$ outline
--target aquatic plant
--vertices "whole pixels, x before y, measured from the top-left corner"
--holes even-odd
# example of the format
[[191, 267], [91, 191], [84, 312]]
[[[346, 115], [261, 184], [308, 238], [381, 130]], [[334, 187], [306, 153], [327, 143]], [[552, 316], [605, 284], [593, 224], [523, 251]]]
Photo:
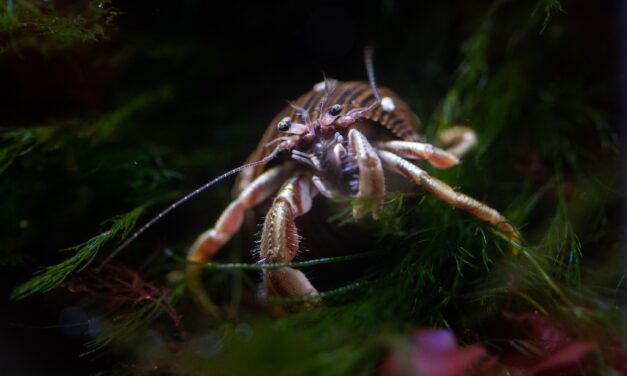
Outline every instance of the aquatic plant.
[[[450, 346], [452, 356], [477, 347], [498, 358], [502, 367], [530, 369], [507, 361], [512, 353], [540, 365], [574, 343], [589, 346], [567, 360], [592, 362], [593, 373], [623, 370], [625, 326], [620, 311], [624, 272], [619, 262], [620, 146], [617, 139], [617, 105], [610, 68], [601, 62], [584, 67], [582, 61], [599, 52], [590, 44], [577, 50], [572, 44], [583, 32], [572, 24], [570, 6], [554, 0], [543, 0], [531, 5], [497, 0], [485, 8], [455, 4], [465, 16], [463, 40], [432, 59], [448, 68], [434, 74], [433, 62], [416, 62], [415, 44], [380, 46], [378, 71], [382, 82], [393, 81], [425, 121], [425, 134], [432, 140], [439, 130], [462, 122], [477, 130], [481, 145], [459, 169], [429, 172], [502, 210], [523, 231], [525, 244], [513, 244], [489, 227], [421, 193], [388, 196], [380, 221], [368, 223], [375, 239], [370, 246], [332, 257], [320, 257], [304, 252], [293, 265], [323, 281], [328, 267], [359, 265], [360, 272], [350, 281], [325, 281], [324, 303], [306, 310], [299, 309], [299, 299], [274, 298], [262, 303], [256, 297], [259, 266], [246, 254], [254, 245], [240, 235], [203, 272], [206, 289], [218, 307], [219, 317], [210, 317], [186, 295], [183, 280], [185, 246], [214, 219], [228, 199], [229, 182], [224, 182], [159, 225], [104, 267], [101, 261], [137, 227], [173, 199], [243, 161], [265, 124], [274, 114], [267, 109], [242, 112], [243, 95], [250, 95], [250, 84], [240, 83], [241, 93], [203, 96], [205, 83], [219, 75], [220, 48], [187, 36], [132, 35], [122, 42], [108, 17], [115, 11], [108, 2], [91, 2], [83, 8], [56, 9], [52, 4], [18, 1], [1, 4], [0, 31], [7, 41], [2, 59], [31, 49], [55, 58], [58, 50], [93, 48], [108, 37], [121, 45], [91, 51], [107, 68], [87, 72], [116, 79], [96, 80], [90, 94], [112, 85], [117, 89], [91, 106], [68, 95], [63, 112], [24, 119], [9, 111], [0, 134], [1, 265], [19, 266], [35, 276], [13, 288], [12, 299], [24, 299], [37, 293], [58, 294], [78, 300], [101, 325], [101, 333], [87, 341], [86, 358], [107, 354], [119, 364], [102, 364], [103, 374], [135, 374], [159, 371], [183, 374], [215, 372], [242, 374], [390, 374], [387, 363], [405, 353], [423, 357], [412, 335], [428, 328], [446, 328], [462, 347]], [[551, 350], [537, 345], [537, 331], [560, 334]], [[341, 214], [323, 219], [342, 229], [346, 217]], [[382, 22], [399, 16], [393, 7], [383, 9]], [[503, 325], [526, 327], [521, 331], [501, 331]], [[451, 8], [432, 6], [434, 14], [451, 12]], [[34, 23], [28, 31], [19, 25]]]

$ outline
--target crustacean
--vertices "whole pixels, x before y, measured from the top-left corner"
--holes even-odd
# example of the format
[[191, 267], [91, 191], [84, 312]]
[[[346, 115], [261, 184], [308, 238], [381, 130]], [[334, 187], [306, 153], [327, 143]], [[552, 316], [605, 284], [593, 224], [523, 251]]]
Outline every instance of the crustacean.
[[[311, 210], [313, 197], [320, 194], [329, 198], [344, 196], [367, 198], [380, 203], [387, 192], [384, 171], [388, 170], [413, 182], [434, 196], [493, 225], [512, 240], [519, 240], [518, 230], [498, 211], [467, 195], [456, 191], [444, 182], [433, 177], [409, 160], [425, 160], [435, 168], [445, 169], [458, 165], [460, 158], [477, 144], [475, 132], [464, 126], [455, 126], [439, 134], [440, 148], [422, 141], [419, 121], [405, 102], [391, 90], [376, 85], [371, 60], [371, 54], [367, 49], [366, 60], [369, 82], [341, 82], [325, 79], [280, 112], [270, 124], [256, 149], [249, 159], [250, 163], [241, 169], [235, 191], [237, 196], [223, 212], [213, 227], [201, 234], [190, 248], [187, 258], [191, 265], [199, 265], [211, 259], [240, 228], [246, 211], [273, 197], [271, 206], [265, 217], [260, 240], [259, 253], [260, 263], [286, 263], [292, 261], [299, 251], [299, 236], [295, 218], [306, 214]], [[284, 296], [317, 297], [318, 291], [301, 271], [288, 267], [263, 269], [264, 284], [269, 295]], [[378, 209], [369, 210], [357, 200], [352, 213], [357, 220], [370, 212], [376, 218]], [[266, 162], [279, 160], [270, 168]]]

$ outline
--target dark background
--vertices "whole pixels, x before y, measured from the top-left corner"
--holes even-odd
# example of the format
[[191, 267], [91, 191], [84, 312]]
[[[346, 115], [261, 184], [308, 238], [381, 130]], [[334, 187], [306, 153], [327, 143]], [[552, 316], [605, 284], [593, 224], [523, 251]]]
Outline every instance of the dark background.
[[[124, 163], [125, 153], [115, 153], [102, 164], [117, 164], [118, 170], [99, 166], [94, 160], [79, 158], [88, 154], [89, 144], [77, 145], [76, 160], [57, 164], [54, 145], [46, 145], [53, 157], [19, 160], [4, 174], [15, 182], [12, 192], [18, 204], [7, 206], [3, 216], [5, 252], [13, 252], [16, 258], [1, 265], [0, 375], [53, 375], [84, 374], [101, 369], [111, 361], [105, 357], [79, 357], [85, 338], [57, 328], [60, 312], [75, 303], [72, 296], [61, 291], [16, 302], [7, 298], [14, 287], [28, 278], [40, 266], [57, 262], [62, 258], [57, 251], [94, 236], [104, 219], [125, 211], [162, 181], [185, 191], [242, 162], [253, 148], [270, 119], [290, 100], [308, 90], [325, 75], [344, 80], [366, 79], [362, 50], [368, 42], [376, 46], [375, 66], [378, 82], [396, 90], [428, 125], [430, 117], [454, 81], [463, 53], [462, 46], [493, 2], [436, 1], [282, 2], [266, 3], [188, 1], [112, 2], [119, 13], [106, 26], [106, 39], [43, 50], [27, 44], [0, 54], [0, 127], [89, 122], [145, 93], [167, 98], [132, 119], [137, 123], [97, 147], [118, 152], [141, 145], [142, 156], [127, 156], [154, 167], [158, 178], [147, 177], [135, 184], [119, 184], [103, 193], [89, 188], [123, 178], [131, 167]], [[589, 81], [591, 92], [601, 84], [608, 95], [595, 96], [594, 102], [609, 113], [614, 125], [618, 119], [619, 35], [626, 30], [618, 28], [615, 2], [565, 1], [565, 13], [554, 12], [546, 29], [512, 51], [490, 53], [491, 65], [540, 49], [547, 59], [534, 62], [538, 81], [550, 79], [558, 83], [578, 78]], [[186, 220], [218, 212], [221, 197], [227, 196], [230, 182], [221, 186], [212, 198], [199, 198], [197, 203], [155, 230], [149, 237], [155, 244], [167, 244], [172, 239], [191, 238], [208, 224]], [[208, 149], [215, 150], [213, 166], [177, 161], [178, 153], [199, 153]], [[531, 6], [506, 2], [504, 13], [543, 19], [543, 7], [533, 16]], [[508, 36], [508, 18], [496, 12], [494, 21]], [[171, 169], [185, 174], [163, 177], [162, 172]], [[496, 146], [496, 152], [510, 147], [511, 140]], [[71, 2], [60, 2], [59, 9], [71, 6]], [[588, 137], [584, 134], [564, 134], [568, 137]], [[67, 162], [77, 167], [68, 173]]]

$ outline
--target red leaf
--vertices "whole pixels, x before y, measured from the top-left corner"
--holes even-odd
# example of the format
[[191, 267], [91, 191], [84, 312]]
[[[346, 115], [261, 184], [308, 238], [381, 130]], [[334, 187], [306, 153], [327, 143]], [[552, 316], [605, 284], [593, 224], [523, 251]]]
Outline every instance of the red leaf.
[[597, 345], [589, 341], [577, 341], [569, 344], [559, 350], [543, 361], [532, 368], [531, 371], [534, 375], [555, 375], [562, 374], [575, 375], [584, 374], [584, 363], [589, 357], [591, 352], [596, 349]]
[[410, 375], [425, 376], [498, 375], [498, 367], [495, 358], [490, 357], [485, 349], [479, 345], [474, 345], [463, 348], [458, 347], [451, 332], [444, 330], [425, 330], [411, 335], [409, 352], [396, 351], [387, 358], [379, 369], [379, 375], [384, 376]]

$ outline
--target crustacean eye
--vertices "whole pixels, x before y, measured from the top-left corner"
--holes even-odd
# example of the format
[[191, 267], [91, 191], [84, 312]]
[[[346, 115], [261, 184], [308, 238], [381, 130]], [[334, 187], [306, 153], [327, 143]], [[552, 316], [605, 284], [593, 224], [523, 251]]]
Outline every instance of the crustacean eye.
[[284, 118], [277, 124], [277, 126], [279, 131], [285, 132], [289, 130], [291, 125], [291, 119], [288, 117]]
[[336, 116], [340, 114], [342, 109], [340, 104], [335, 104], [329, 109], [328, 113], [332, 116]]

